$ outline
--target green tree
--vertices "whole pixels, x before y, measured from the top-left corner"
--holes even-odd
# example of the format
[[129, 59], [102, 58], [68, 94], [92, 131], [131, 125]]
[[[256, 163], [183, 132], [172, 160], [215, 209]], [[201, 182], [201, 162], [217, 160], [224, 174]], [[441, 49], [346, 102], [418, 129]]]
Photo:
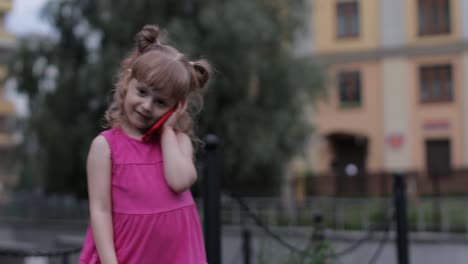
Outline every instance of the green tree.
[[215, 68], [215, 76], [206, 95], [205, 108], [198, 118], [197, 134], [201, 137], [209, 132], [219, 136], [221, 140], [223, 174], [226, 188], [247, 190], [246, 185], [253, 191], [260, 186], [273, 190], [282, 174], [287, 161], [302, 150], [306, 139], [311, 131], [304, 114], [304, 105], [312, 103], [320, 90], [322, 79], [309, 58], [293, 56], [293, 39], [304, 21], [299, 11], [303, 9], [304, 1], [260, 0], [216, 1], [207, 0], [149, 1], [68, 0], [64, 1], [51, 1], [44, 11], [44, 15], [56, 29], [55, 37], [48, 41], [24, 39], [12, 65], [12, 76], [16, 78], [19, 89], [29, 95], [31, 111], [26, 138], [27, 145], [34, 141], [38, 147], [25, 153], [25, 178], [37, 177], [42, 180], [47, 192], [74, 192], [84, 197], [86, 193], [85, 160], [90, 140], [100, 131], [99, 123], [111, 93], [114, 77], [120, 61], [132, 46], [133, 36], [146, 24], [158, 24], [170, 33], [168, 41], [194, 59], [207, 58]]

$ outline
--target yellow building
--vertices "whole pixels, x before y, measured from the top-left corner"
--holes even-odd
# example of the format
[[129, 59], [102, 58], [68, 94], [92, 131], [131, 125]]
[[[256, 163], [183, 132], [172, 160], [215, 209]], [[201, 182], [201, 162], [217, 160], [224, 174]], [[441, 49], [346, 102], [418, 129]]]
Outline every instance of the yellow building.
[[15, 151], [18, 144], [13, 135], [15, 123], [15, 108], [13, 103], [5, 99], [5, 92], [4, 85], [7, 72], [6, 62], [14, 46], [15, 40], [13, 36], [6, 32], [4, 24], [5, 15], [12, 7], [12, 0], [1, 0], [0, 3], [0, 80], [0, 198], [4, 187], [14, 180], [15, 168], [14, 164], [15, 160]]
[[[370, 176], [388, 172], [410, 172], [422, 192], [429, 192], [429, 179], [462, 173], [468, 166], [468, 1], [464, 0], [311, 0], [312, 32], [310, 51], [315, 59], [326, 67], [329, 79], [328, 96], [318, 104], [311, 119], [318, 131], [311, 141], [309, 163], [315, 174], [335, 175], [339, 183], [364, 176], [363, 189], [374, 193], [375, 186], [369, 183]], [[468, 181], [458, 181], [450, 183], [446, 182], [441, 191], [454, 192], [468, 191]]]

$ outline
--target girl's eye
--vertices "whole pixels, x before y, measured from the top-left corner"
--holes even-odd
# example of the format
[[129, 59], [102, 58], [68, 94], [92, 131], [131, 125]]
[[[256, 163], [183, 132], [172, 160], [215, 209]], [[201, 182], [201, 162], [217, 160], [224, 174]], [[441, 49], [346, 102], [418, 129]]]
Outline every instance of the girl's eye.
[[137, 91], [138, 95], [143, 96], [147, 94], [145, 89], [141, 88], [137, 88]]
[[164, 108], [167, 104], [166, 101], [159, 99], [154, 102], [159, 106], [163, 106]]

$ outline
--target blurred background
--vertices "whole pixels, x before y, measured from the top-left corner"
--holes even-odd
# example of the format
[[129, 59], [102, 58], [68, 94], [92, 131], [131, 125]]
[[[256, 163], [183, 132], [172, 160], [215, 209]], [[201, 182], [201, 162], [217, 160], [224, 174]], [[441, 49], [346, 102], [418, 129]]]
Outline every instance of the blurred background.
[[[205, 58], [212, 63], [215, 73], [205, 96], [205, 108], [197, 118], [196, 134], [202, 139], [208, 134], [217, 135], [216, 174], [220, 181], [221, 263], [305, 263], [465, 263], [468, 255], [464, 250], [468, 240], [468, 0], [247, 0], [225, 1], [201, 0], [135, 0], [0, 0], [0, 78], [3, 84], [0, 88], [0, 263], [75, 263], [88, 221], [85, 161], [90, 141], [102, 130], [102, 117], [110, 98], [120, 62], [132, 48], [134, 35], [146, 24], [157, 24], [167, 31], [164, 39], [193, 59]], [[200, 179], [192, 189], [203, 219], [206, 215], [204, 207], [206, 168], [213, 168], [205, 159], [206, 152], [199, 146], [197, 164], [200, 169]]]

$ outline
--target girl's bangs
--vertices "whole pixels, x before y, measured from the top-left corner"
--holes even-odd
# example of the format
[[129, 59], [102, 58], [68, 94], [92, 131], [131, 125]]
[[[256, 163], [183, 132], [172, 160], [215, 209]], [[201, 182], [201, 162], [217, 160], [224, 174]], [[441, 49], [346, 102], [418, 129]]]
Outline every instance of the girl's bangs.
[[176, 61], [170, 58], [163, 58], [166, 56], [158, 56], [158, 58], [151, 60], [146, 64], [144, 59], [136, 62], [132, 70], [133, 76], [136, 80], [143, 83], [147, 86], [177, 99], [186, 96], [189, 90], [190, 82], [190, 78], [188, 72], [180, 61]]

